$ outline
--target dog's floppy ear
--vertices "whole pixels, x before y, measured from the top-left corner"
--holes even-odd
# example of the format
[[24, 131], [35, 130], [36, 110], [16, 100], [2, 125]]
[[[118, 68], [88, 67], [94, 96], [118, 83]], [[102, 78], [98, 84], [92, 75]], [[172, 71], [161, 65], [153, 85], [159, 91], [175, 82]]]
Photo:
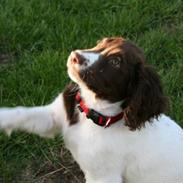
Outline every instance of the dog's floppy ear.
[[131, 130], [139, 129], [140, 128], [144, 125], [146, 121], [151, 121], [151, 118], [156, 117], [156, 118], [162, 113], [166, 110], [168, 102], [166, 97], [164, 96], [160, 80], [158, 75], [152, 67], [144, 65], [145, 64], [140, 64], [138, 69], [136, 72], [136, 80], [134, 84], [133, 83], [129, 89], [130, 91], [131, 89], [131, 96], [125, 109], [124, 110], [124, 118], [127, 126], [129, 126]]

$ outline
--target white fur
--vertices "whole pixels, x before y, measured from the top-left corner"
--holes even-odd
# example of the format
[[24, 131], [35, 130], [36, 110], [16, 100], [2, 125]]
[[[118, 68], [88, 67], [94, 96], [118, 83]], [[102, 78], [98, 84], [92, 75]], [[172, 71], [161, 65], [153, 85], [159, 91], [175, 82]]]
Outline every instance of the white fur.
[[[79, 112], [79, 121], [77, 124], [70, 126], [67, 120], [66, 114], [63, 102], [63, 95], [61, 94], [49, 105], [45, 106], [28, 108], [24, 107], [8, 108], [0, 108], [0, 129], [7, 131], [9, 133], [13, 130], [18, 130], [18, 129], [37, 134], [46, 137], [52, 137], [59, 133], [63, 135], [67, 147], [71, 152], [73, 156], [78, 163], [85, 174], [86, 179], [86, 183], [183, 183], [183, 130], [172, 120], [164, 114], [160, 115], [158, 119], [154, 119], [152, 124], [147, 122], [144, 128], [134, 131], [130, 131], [128, 127], [125, 126], [123, 120], [120, 121], [107, 128], [100, 127], [94, 124], [91, 120], [86, 118], [85, 114]], [[88, 90], [86, 86], [82, 83], [77, 83], [80, 84], [81, 94], [87, 105], [105, 115], [114, 115], [120, 113], [120, 102], [111, 104], [106, 101], [97, 99], [92, 91]]]
[[90, 66], [98, 60], [100, 56], [100, 53], [95, 52], [87, 51], [76, 50], [76, 52], [83, 56], [87, 61], [87, 65]]

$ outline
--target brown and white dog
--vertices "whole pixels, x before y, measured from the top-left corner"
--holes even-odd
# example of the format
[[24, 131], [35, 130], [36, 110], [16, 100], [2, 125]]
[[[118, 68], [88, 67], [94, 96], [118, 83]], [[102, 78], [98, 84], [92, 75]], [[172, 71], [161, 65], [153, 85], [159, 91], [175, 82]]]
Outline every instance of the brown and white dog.
[[167, 98], [164, 96], [159, 78], [154, 69], [146, 64], [143, 52], [131, 42], [121, 38], [106, 38], [101, 41], [92, 49], [78, 50], [71, 52], [67, 64], [69, 77], [75, 82], [66, 87], [66, 89], [56, 98], [54, 102], [46, 106], [32, 107], [0, 108], [0, 128], [10, 134], [12, 130], [18, 129], [37, 134], [44, 137], [52, 137], [56, 134], [62, 134], [66, 145], [85, 174], [86, 182], [89, 183], [183, 183], [183, 130], [170, 118], [163, 114], [167, 106]]

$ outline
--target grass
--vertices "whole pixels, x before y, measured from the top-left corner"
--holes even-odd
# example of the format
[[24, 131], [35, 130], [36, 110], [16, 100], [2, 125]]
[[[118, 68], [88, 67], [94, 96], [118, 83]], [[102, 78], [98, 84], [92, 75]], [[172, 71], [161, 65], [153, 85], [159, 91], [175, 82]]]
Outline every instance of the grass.
[[[86, 48], [94, 45], [99, 38], [110, 36], [123, 36], [133, 41], [143, 48], [148, 62], [156, 67], [162, 79], [166, 94], [170, 97], [171, 104], [168, 114], [183, 127], [183, 28], [183, 2], [180, 0], [153, 0], [149, 1], [137, 0], [95, 0], [91, 1], [87, 0], [44, 0], [40, 1], [34, 0], [0, 0], [0, 106], [33, 105], [40, 105], [48, 103], [61, 91], [69, 80], [66, 72], [66, 68], [65, 64], [70, 51], [77, 48]], [[31, 183], [64, 182], [69, 183], [73, 181], [78, 182], [75, 178], [70, 168], [71, 164], [63, 164], [65, 160], [71, 161], [67, 151], [64, 155], [65, 159], [60, 157], [60, 151], [63, 151], [63, 141], [61, 137], [57, 137], [53, 140], [45, 140], [33, 135], [29, 135], [21, 132], [15, 132], [10, 139], [4, 133], [0, 133], [0, 183]], [[63, 175], [57, 179], [52, 177], [57, 171]], [[70, 178], [64, 178], [68, 173]]]

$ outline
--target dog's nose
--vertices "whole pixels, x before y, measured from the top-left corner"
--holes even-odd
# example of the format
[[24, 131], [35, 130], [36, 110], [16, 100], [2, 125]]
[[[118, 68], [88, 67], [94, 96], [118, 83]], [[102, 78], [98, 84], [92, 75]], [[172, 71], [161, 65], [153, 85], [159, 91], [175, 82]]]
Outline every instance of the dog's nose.
[[72, 51], [71, 54], [71, 60], [74, 64], [78, 64], [82, 65], [85, 61], [85, 58], [80, 54], [76, 51]]

